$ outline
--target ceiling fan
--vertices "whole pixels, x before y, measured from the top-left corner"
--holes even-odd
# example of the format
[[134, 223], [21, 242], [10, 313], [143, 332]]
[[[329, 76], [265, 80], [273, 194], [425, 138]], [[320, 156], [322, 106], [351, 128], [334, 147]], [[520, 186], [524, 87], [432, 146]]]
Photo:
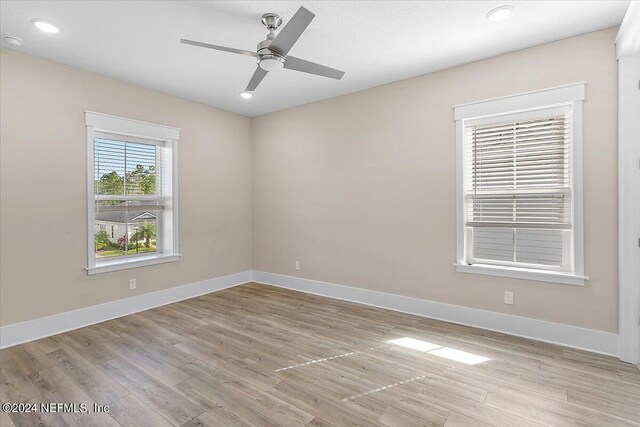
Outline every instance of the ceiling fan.
[[243, 55], [257, 58], [258, 66], [245, 91], [246, 92], [253, 92], [269, 71], [275, 71], [283, 68], [331, 78], [340, 80], [346, 72], [287, 55], [290, 50], [316, 15], [301, 6], [288, 23], [276, 35], [275, 31], [283, 22], [279, 15], [272, 13], [262, 15], [261, 22], [270, 31], [266, 39], [257, 44], [257, 52], [249, 51], [184, 39], [179, 40], [182, 43], [212, 49]]

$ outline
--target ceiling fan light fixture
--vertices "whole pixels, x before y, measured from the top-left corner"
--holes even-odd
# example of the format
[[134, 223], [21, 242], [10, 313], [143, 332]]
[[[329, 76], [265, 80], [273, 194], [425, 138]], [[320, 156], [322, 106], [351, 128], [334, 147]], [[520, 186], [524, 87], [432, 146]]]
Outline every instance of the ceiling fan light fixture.
[[507, 18], [512, 14], [513, 10], [513, 6], [509, 5], [503, 5], [489, 11], [486, 16], [489, 21], [496, 22], [501, 21]]
[[56, 34], [60, 31], [59, 27], [50, 22], [47, 21], [39, 18], [35, 18], [30, 22], [38, 29], [46, 33], [52, 34]]
[[285, 59], [280, 56], [272, 54], [266, 54], [262, 55], [258, 58], [258, 63], [259, 67], [266, 71], [273, 71], [283, 69], [285, 64]]
[[252, 93], [248, 91], [243, 91], [245, 92], [241, 92], [240, 95], [243, 99], [247, 99], [247, 100], [252, 98], [253, 96], [253, 94]]

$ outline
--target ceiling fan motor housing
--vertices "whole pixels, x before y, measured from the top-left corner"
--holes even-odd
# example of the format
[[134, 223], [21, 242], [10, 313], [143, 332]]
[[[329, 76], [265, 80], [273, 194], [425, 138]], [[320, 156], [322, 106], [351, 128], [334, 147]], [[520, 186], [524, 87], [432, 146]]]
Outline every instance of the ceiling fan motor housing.
[[266, 39], [258, 44], [257, 49], [258, 56], [257, 61], [259, 67], [266, 71], [272, 71], [284, 68], [286, 58], [274, 50], [271, 50], [269, 47], [273, 38], [271, 33]]

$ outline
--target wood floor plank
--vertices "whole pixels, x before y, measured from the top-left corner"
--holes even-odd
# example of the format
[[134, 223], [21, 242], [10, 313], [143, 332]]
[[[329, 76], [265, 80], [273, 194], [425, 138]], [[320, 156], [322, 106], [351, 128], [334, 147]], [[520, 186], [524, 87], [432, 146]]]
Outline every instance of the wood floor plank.
[[630, 371], [625, 371], [619, 370], [618, 372], [620, 377], [622, 381], [640, 386], [640, 369], [636, 372]]
[[472, 400], [451, 396], [445, 399], [438, 398], [425, 394], [420, 393], [417, 397], [433, 405], [439, 405], [451, 411], [456, 412], [476, 420], [498, 427], [510, 427], [514, 426], [523, 427], [538, 427], [544, 424], [523, 417], [519, 411], [513, 412], [505, 408], [497, 408], [476, 402]]
[[158, 340], [166, 343], [172, 345], [177, 343], [187, 341], [186, 337], [175, 332], [173, 332], [155, 322], [146, 315], [147, 311], [127, 316], [118, 320], [127, 321], [130, 327], [138, 328], [144, 331]]
[[388, 406], [379, 420], [383, 424], [394, 427], [425, 427], [442, 426], [442, 422], [432, 422], [425, 419], [397, 409], [392, 406]]
[[115, 359], [105, 363], [100, 366], [105, 372], [129, 390], [150, 407], [176, 426], [180, 426], [188, 422], [200, 414], [205, 411], [199, 407], [183, 397], [170, 388], [161, 383], [123, 359]]
[[61, 349], [48, 353], [49, 358], [70, 378], [98, 403], [102, 405], [108, 404], [131, 393], [128, 390], [120, 385], [105, 373], [69, 347], [63, 344]]
[[258, 367], [269, 372], [278, 372], [282, 369], [286, 369], [287, 367], [309, 362], [314, 362], [314, 359], [299, 354], [295, 352], [288, 346], [278, 348], [254, 354], [241, 360]]
[[[517, 370], [512, 367], [507, 370], [494, 368], [490, 366], [480, 366], [476, 367], [460, 367], [446, 371], [445, 376], [460, 378], [462, 376], [471, 377], [489, 383], [489, 387], [518, 388], [525, 389], [532, 393], [551, 396], [560, 400], [566, 400], [566, 388], [550, 383], [541, 375], [539, 370]], [[461, 375], [456, 376], [457, 372]], [[466, 380], [459, 380], [464, 382]]]
[[222, 390], [246, 406], [264, 415], [276, 423], [283, 425], [292, 425], [303, 426], [309, 423], [315, 417], [302, 410], [255, 387], [250, 384], [218, 370], [205, 363], [199, 361], [182, 368], [185, 372], [212, 387]]
[[256, 354], [256, 350], [228, 338], [212, 330], [201, 328], [192, 334], [188, 335], [189, 341], [197, 344], [203, 347], [209, 348], [210, 352], [214, 352], [223, 353], [241, 360]]
[[368, 397], [362, 397], [355, 401], [347, 398], [378, 387], [378, 384], [348, 372], [334, 369], [323, 364], [315, 364], [299, 369], [292, 369], [280, 372], [281, 376], [289, 382], [313, 391], [316, 395], [324, 397], [372, 419], [378, 419], [386, 409], [386, 405]]
[[7, 349], [7, 353], [12, 356], [19, 370], [23, 373], [27, 375], [38, 372], [44, 369], [50, 368], [52, 364], [51, 360], [42, 352], [38, 346], [33, 343], [27, 343], [22, 345]]
[[471, 385], [456, 381], [444, 376], [430, 374], [425, 378], [418, 381], [424, 385], [421, 391], [421, 394], [429, 395], [443, 399], [445, 399], [449, 396], [457, 396], [480, 403], [484, 403], [487, 395], [487, 390], [481, 387]]
[[[137, 327], [131, 327], [122, 322], [118, 322], [113, 325], [114, 330], [116, 330], [119, 336], [118, 341], [124, 341], [126, 345], [133, 348], [138, 347], [144, 348], [148, 352], [158, 356], [164, 361], [175, 367], [179, 367], [194, 360], [190, 355], [182, 352], [176, 348], [171, 344], [166, 343], [158, 339], [154, 334], [150, 334], [147, 330]], [[108, 341], [109, 343], [114, 341]]]
[[1, 411], [0, 412], [0, 425], [3, 427], [15, 427], [15, 423], [11, 420], [11, 418], [7, 412]]
[[241, 341], [246, 345], [257, 349], [258, 351], [265, 347], [281, 347], [291, 342], [285, 334], [277, 334], [271, 333], [268, 329], [256, 330], [254, 326], [242, 324], [232, 324], [214, 319], [210, 319], [211, 323], [206, 326], [215, 327], [218, 332], [224, 332], [224, 335], [233, 337]]
[[572, 403], [587, 407], [635, 422], [640, 424], [640, 400], [622, 402], [622, 403], [614, 398], [609, 399], [592, 395], [592, 394], [570, 390], [568, 392], [568, 401]]
[[171, 387], [189, 378], [185, 374], [169, 364], [161, 357], [148, 351], [142, 347], [134, 347], [129, 345], [128, 341], [118, 340], [113, 340], [105, 344], [109, 349], [165, 385]]
[[311, 427], [337, 427], [332, 424], [320, 418], [316, 417], [306, 426]]
[[379, 402], [380, 405], [386, 405], [385, 413], [391, 408], [398, 411], [391, 411], [397, 415], [394, 418], [409, 420], [411, 417], [399, 417], [404, 413], [409, 414], [433, 425], [443, 425], [451, 411], [442, 405], [432, 403], [408, 393], [402, 386], [392, 386], [383, 389], [377, 390], [365, 396], [359, 396], [352, 399], [356, 403], [365, 398], [369, 398]]
[[117, 401], [110, 405], [110, 415], [123, 427], [172, 427], [172, 424], [150, 408], [136, 396], [132, 394]]
[[[252, 283], [163, 306], [0, 351], [0, 396], [3, 402], [49, 402], [108, 403], [111, 407], [109, 414], [55, 413], [1, 414], [1, 426], [70, 426], [74, 425], [137, 426], [282, 426], [315, 427], [370, 426], [526, 427], [531, 426], [640, 426], [640, 369], [614, 358], [398, 312]], [[418, 340], [407, 346], [394, 340], [402, 338]], [[478, 362], [467, 359], [479, 356], [486, 358]]]
[[0, 352], [0, 398], [3, 402], [11, 402], [15, 403], [24, 402], [36, 397], [41, 394], [31, 381], [15, 359], [13, 355], [16, 351], [7, 351], [13, 349], [5, 349]]
[[208, 413], [204, 412], [194, 419], [187, 423], [182, 426], [184, 427], [231, 427], [217, 419]]
[[491, 424], [483, 422], [472, 417], [471, 417], [455, 412], [452, 411], [443, 427], [491, 427]]
[[60, 412], [60, 416], [64, 421], [70, 425], [118, 427], [118, 423], [107, 413], [102, 413], [94, 412], [94, 404], [97, 402], [83, 390], [83, 388], [74, 382], [67, 376], [63, 370], [56, 366], [30, 375], [30, 379], [37, 386], [41, 393], [43, 401], [59, 403], [65, 403], [86, 404], [90, 413]]
[[368, 426], [377, 426], [379, 427], [383, 425], [374, 419], [364, 416], [346, 407], [328, 399], [316, 395], [306, 389], [290, 383], [286, 381], [282, 381], [272, 388], [269, 393], [315, 416], [326, 420], [336, 426], [348, 426], [352, 427], [359, 426], [363, 427]]
[[83, 328], [78, 330], [73, 331], [57, 336], [58, 346], [52, 352], [61, 349], [61, 344], [65, 344], [76, 351], [86, 359], [95, 364], [101, 363], [118, 357], [95, 339], [99, 335], [93, 332], [93, 329], [87, 328]]
[[428, 373], [422, 370], [412, 369], [396, 363], [390, 360], [370, 358], [361, 354], [354, 355], [338, 359], [329, 360], [325, 363], [329, 366], [349, 371], [349, 372], [362, 375], [381, 386], [385, 386], [403, 381], [406, 381], [405, 388], [411, 389], [412, 394], [418, 394], [422, 389], [422, 385], [416, 381], [408, 381], [420, 377], [426, 376]]
[[613, 392], [617, 391], [631, 395], [640, 397], [640, 388], [636, 385], [622, 381], [619, 376], [615, 378], [602, 377], [596, 374], [586, 372], [564, 369], [558, 366], [542, 363], [540, 370], [540, 378], [545, 380], [554, 379], [560, 382], [567, 382], [572, 383], [577, 382], [590, 385], [599, 385]]
[[228, 356], [226, 357], [220, 354], [211, 353], [207, 359], [202, 361], [222, 371], [227, 372], [236, 377], [247, 382], [260, 389], [265, 390], [269, 389], [279, 382], [279, 378], [275, 374], [265, 373], [256, 367], [241, 360]]
[[37, 340], [32, 342], [44, 353], [48, 353], [52, 351], [60, 349], [60, 343], [55, 339], [61, 335], [55, 337], [48, 337]]
[[549, 398], [513, 393], [493, 393], [489, 392], [485, 404], [490, 407], [518, 414], [524, 418], [547, 425], [559, 426], [569, 426], [586, 422], [591, 425], [604, 426], [631, 426], [637, 424], [619, 417], [595, 410], [589, 407]]
[[230, 394], [216, 386], [212, 386], [196, 378], [192, 378], [174, 387], [176, 390], [218, 419], [227, 424], [234, 425], [253, 425], [270, 427], [279, 425], [264, 415], [254, 406], [249, 402], [243, 401]]

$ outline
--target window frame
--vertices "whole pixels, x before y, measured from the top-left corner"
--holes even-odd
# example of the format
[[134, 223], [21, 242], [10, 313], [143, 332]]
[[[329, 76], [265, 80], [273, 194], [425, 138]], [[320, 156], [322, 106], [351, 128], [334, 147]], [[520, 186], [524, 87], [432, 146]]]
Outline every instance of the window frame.
[[[178, 261], [180, 257], [179, 246], [178, 195], [178, 145], [180, 129], [171, 127], [89, 111], [85, 111], [85, 120], [87, 144], [87, 265], [86, 270], [89, 275], [126, 269], [162, 263]], [[128, 141], [149, 143], [154, 141], [163, 144], [165, 148], [171, 150], [170, 191], [170, 224], [162, 225], [169, 227], [168, 232], [161, 231], [162, 220], [158, 221], [158, 253], [121, 256], [105, 259], [96, 259], [95, 254], [94, 230], [95, 216], [95, 197], [94, 138], [101, 134], [109, 134], [122, 137]], [[162, 244], [168, 241], [172, 244]]]
[[[585, 81], [572, 84], [466, 104], [453, 106], [456, 129], [456, 213], [457, 257], [454, 266], [458, 272], [472, 273], [575, 285], [583, 285], [588, 278], [584, 273], [584, 231], [583, 208], [583, 129], [582, 104], [585, 98]], [[529, 268], [525, 265], [504, 265], [497, 263], [475, 263], [470, 265], [465, 262], [465, 232], [464, 213], [465, 209], [464, 192], [464, 132], [469, 123], [481, 123], [504, 120], [510, 116], [534, 113], [538, 110], [545, 110], [567, 106], [571, 108], [570, 156], [571, 184], [572, 193], [571, 216], [572, 225], [571, 264], [570, 272], [555, 269]]]

